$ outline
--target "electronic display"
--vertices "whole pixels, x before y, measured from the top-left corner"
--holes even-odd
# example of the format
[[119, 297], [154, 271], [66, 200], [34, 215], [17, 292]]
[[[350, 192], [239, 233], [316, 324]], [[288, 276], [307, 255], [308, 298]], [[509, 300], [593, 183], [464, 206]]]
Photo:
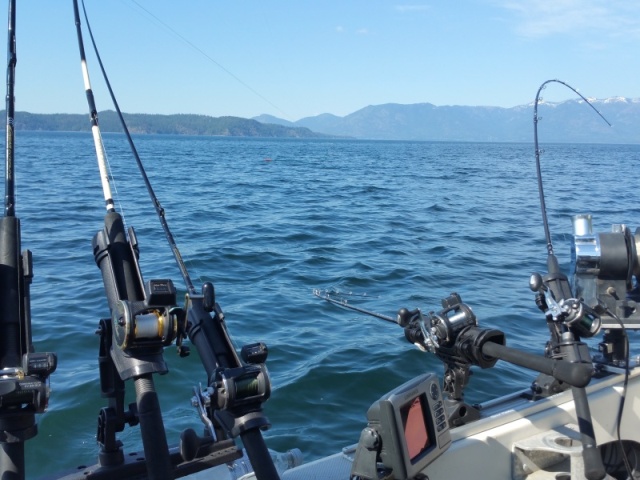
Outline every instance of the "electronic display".
[[[392, 477], [397, 480], [404, 480], [414, 478], [449, 447], [451, 439], [438, 378], [434, 373], [428, 373], [420, 376], [400, 386], [385, 395], [373, 404], [367, 412], [368, 424], [361, 436], [351, 473], [358, 478], [379, 478], [374, 473], [379, 462], [392, 473]], [[371, 455], [372, 445], [376, 445], [375, 455]]]
[[424, 395], [420, 395], [409, 402], [400, 409], [405, 441], [410, 460], [413, 464], [422, 453], [426, 451], [431, 446], [430, 437], [424, 411]]

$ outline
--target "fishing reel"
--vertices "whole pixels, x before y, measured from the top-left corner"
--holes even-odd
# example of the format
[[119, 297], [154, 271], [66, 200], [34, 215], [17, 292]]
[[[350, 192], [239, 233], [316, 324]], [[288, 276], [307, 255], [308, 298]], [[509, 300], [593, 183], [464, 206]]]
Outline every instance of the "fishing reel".
[[505, 337], [503, 332], [491, 329], [485, 329], [478, 327], [476, 316], [468, 305], [462, 303], [461, 298], [457, 293], [453, 293], [442, 301], [443, 310], [437, 313], [431, 311], [425, 317], [420, 310], [409, 311], [403, 308], [398, 313], [397, 323], [405, 329], [405, 336], [410, 343], [414, 343], [421, 349], [435, 354], [446, 363], [477, 365], [483, 368], [492, 368], [498, 359], [482, 354], [482, 348], [485, 343], [490, 342], [497, 343], [501, 345], [505, 345]]
[[171, 280], [150, 280], [145, 285], [145, 300], [139, 301], [117, 300], [112, 313], [112, 326], [116, 345], [123, 351], [130, 349], [155, 346], [168, 346], [178, 337], [179, 333], [184, 331], [186, 318], [182, 309], [175, 306], [176, 300], [176, 290]]
[[435, 354], [443, 363], [445, 367], [443, 390], [447, 395], [444, 404], [450, 425], [459, 426], [478, 419], [480, 415], [477, 409], [463, 401], [464, 389], [468, 383], [471, 374], [470, 367], [474, 365], [484, 368], [492, 368], [499, 359], [482, 351], [486, 345], [490, 343], [505, 346], [505, 334], [499, 330], [479, 328], [475, 315], [469, 306], [463, 303], [458, 293], [453, 293], [442, 301], [443, 310], [437, 313], [429, 312], [425, 317], [418, 309], [411, 311], [403, 308], [398, 312], [397, 323], [404, 327], [406, 339], [422, 350]]
[[23, 355], [21, 368], [6, 368], [0, 369], [0, 409], [9, 406], [17, 407], [28, 405], [34, 413], [43, 413], [46, 409], [48, 403], [49, 391], [47, 380], [50, 374], [54, 372], [57, 366], [57, 358], [54, 353], [46, 352], [33, 352]]
[[553, 325], [562, 326], [556, 336], [560, 336], [562, 328], [567, 328], [580, 337], [589, 338], [597, 334], [601, 327], [601, 321], [600, 316], [580, 299], [573, 296], [566, 276], [558, 271], [557, 275], [552, 273], [543, 277], [538, 273], [531, 274], [529, 285], [531, 290], [536, 293], [536, 303], [539, 309], [545, 313], [548, 322]]
[[[267, 428], [271, 425], [261, 412], [261, 405], [269, 399], [271, 392], [270, 378], [265, 363], [268, 353], [267, 347], [263, 342], [243, 346], [241, 353], [243, 360], [248, 363], [232, 368], [219, 368], [213, 375], [213, 380], [207, 388], [194, 389], [195, 395], [192, 399], [192, 404], [198, 408], [201, 418], [210, 432], [212, 437], [216, 438], [213, 425], [209, 420], [214, 417], [229, 436], [235, 438], [249, 428]], [[204, 410], [209, 411], [208, 415], [203, 414]]]
[[531, 276], [530, 287], [536, 293], [536, 304], [545, 313], [552, 336], [551, 342], [547, 346], [547, 356], [552, 356], [563, 342], [562, 337], [566, 330], [581, 338], [589, 338], [604, 330], [604, 340], [599, 346], [605, 363], [626, 364], [628, 351], [625, 340], [624, 329], [640, 329], [640, 312], [637, 307], [640, 299], [637, 277], [640, 272], [640, 260], [639, 255], [640, 231], [633, 234], [626, 225], [613, 225], [611, 233], [593, 233], [591, 214], [573, 216], [574, 241], [572, 247], [571, 281], [561, 272], [554, 254], [548, 257], [548, 274], [543, 277], [536, 273]]
[[[640, 329], [640, 313], [638, 306], [640, 295], [637, 278], [640, 273], [640, 228], [633, 235], [626, 225], [614, 224], [610, 233], [592, 233], [592, 215], [586, 214], [573, 216], [574, 242], [572, 246], [572, 281], [576, 297], [581, 298], [586, 305], [598, 313], [601, 319], [601, 329], [617, 329], [624, 328]], [[619, 317], [620, 322], [614, 318]]]
[[243, 353], [252, 350], [262, 350], [263, 356], [259, 358], [254, 356], [255, 363], [246, 364], [233, 368], [221, 369], [216, 373], [215, 393], [217, 408], [223, 410], [232, 409], [244, 405], [255, 403], [263, 403], [269, 398], [271, 389], [269, 375], [265, 365], [267, 349], [263, 342], [244, 346], [242, 350], [244, 358], [249, 358]]

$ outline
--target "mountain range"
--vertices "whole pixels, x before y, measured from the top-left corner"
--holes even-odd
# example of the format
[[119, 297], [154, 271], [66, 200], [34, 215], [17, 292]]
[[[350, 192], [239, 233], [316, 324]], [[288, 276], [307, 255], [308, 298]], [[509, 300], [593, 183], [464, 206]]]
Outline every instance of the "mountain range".
[[[530, 142], [533, 138], [533, 104], [508, 108], [484, 106], [438, 106], [428, 103], [403, 105], [391, 103], [366, 107], [343, 117], [329, 114], [308, 117], [292, 122], [268, 115], [254, 117], [258, 122], [293, 127], [305, 127], [315, 132], [364, 139], [388, 140], [455, 141], [484, 142]], [[541, 140], [548, 142], [593, 143], [640, 143], [640, 99], [614, 97], [605, 99], [589, 99], [590, 103], [611, 123], [611, 127], [581, 99], [555, 103], [538, 103], [538, 129]]]
[[[533, 104], [508, 108], [484, 106], [438, 106], [428, 103], [402, 105], [390, 103], [368, 106], [343, 117], [326, 113], [292, 122], [269, 115], [263, 115], [249, 119], [229, 116], [217, 117], [187, 114], [164, 115], [154, 114], [123, 114], [131, 133], [148, 134], [170, 134], [283, 138], [347, 138], [385, 140], [496, 142], [531, 142], [533, 138]], [[538, 107], [538, 128], [541, 142], [583, 143], [640, 143], [640, 99], [614, 97], [606, 99], [591, 99], [590, 103], [611, 123], [611, 127], [583, 100], [573, 100], [557, 103], [540, 103]], [[36, 114], [25, 112], [15, 112], [15, 130], [50, 131], [90, 131], [89, 115], [80, 114]], [[100, 129], [105, 132], [118, 132], [122, 130], [115, 111], [99, 112]]]

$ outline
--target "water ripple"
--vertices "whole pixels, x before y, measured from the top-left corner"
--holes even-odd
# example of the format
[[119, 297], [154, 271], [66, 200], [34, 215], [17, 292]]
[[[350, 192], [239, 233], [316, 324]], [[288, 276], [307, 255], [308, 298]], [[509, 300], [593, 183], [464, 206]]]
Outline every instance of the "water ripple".
[[[357, 442], [369, 405], [387, 391], [423, 371], [443, 372], [440, 363], [406, 343], [399, 327], [329, 305], [312, 296], [313, 288], [333, 288], [366, 296], [353, 301], [365, 308], [394, 317], [400, 307], [438, 309], [441, 298], [456, 290], [472, 306], [481, 324], [505, 330], [510, 345], [540, 353], [548, 333], [527, 286], [530, 272], [544, 271], [546, 251], [535, 182], [531, 144], [463, 144], [447, 143], [272, 140], [158, 136], [136, 136], [137, 146], [194, 282], [213, 281], [231, 333], [238, 344], [262, 340], [269, 345], [273, 395], [265, 407], [273, 426], [267, 433], [268, 445], [279, 450], [300, 447], [309, 460]], [[99, 319], [109, 315], [91, 245], [92, 236], [102, 227], [104, 204], [90, 135], [17, 132], [17, 214], [22, 221], [23, 247], [33, 251], [35, 274], [32, 287], [33, 335], [37, 351], [57, 351], [60, 365], [53, 377], [50, 410], [40, 417], [40, 434], [26, 445], [31, 478], [96, 459], [95, 430], [98, 412], [106, 404], [99, 394], [96, 329]], [[549, 145], [543, 158], [551, 227], [561, 261], [568, 262], [572, 214], [593, 212], [595, 230], [608, 230], [610, 222], [637, 225], [640, 212], [633, 187], [620, 181], [619, 175], [640, 164], [640, 146]], [[128, 156], [124, 136], [104, 135], [126, 222], [136, 228], [144, 278], [172, 278], [184, 294], [181, 279], [135, 166]], [[167, 350], [170, 373], [157, 379], [170, 444], [175, 443], [181, 428], [202, 428], [190, 405], [191, 387], [206, 379], [196, 354], [181, 360]], [[534, 375], [500, 363], [493, 369], [474, 374], [466, 395], [475, 403], [528, 384]], [[137, 429], [128, 428], [120, 435], [127, 451], [141, 447]], [[589, 176], [572, 175], [569, 189], [566, 178], [570, 172], [590, 171]]]

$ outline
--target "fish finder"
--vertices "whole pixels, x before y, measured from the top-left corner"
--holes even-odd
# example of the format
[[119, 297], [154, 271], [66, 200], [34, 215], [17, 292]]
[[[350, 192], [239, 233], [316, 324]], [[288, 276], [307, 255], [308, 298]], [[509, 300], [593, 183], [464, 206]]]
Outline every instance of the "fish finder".
[[381, 478], [392, 478], [396, 480], [405, 480], [414, 478], [449, 447], [451, 439], [438, 377], [432, 372], [412, 379], [383, 396], [370, 407], [367, 413], [368, 424], [361, 434], [351, 471], [351, 480], [377, 480]]

